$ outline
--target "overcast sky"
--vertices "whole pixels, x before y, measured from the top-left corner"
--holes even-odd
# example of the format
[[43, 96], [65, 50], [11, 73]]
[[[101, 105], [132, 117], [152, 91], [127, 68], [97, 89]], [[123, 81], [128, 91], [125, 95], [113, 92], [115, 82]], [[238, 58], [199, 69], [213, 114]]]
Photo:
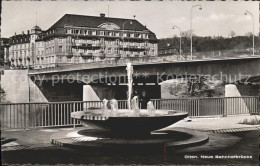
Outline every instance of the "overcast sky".
[[136, 19], [156, 34], [158, 38], [172, 37], [174, 34], [179, 35], [179, 31], [171, 29], [174, 24], [179, 27], [184, 31], [190, 29], [190, 9], [192, 5], [201, 4], [203, 9], [195, 8], [193, 10], [193, 27], [195, 35], [204, 36], [216, 36], [221, 35], [227, 37], [232, 29], [237, 35], [244, 35], [248, 32], [252, 32], [252, 20], [250, 16], [244, 16], [245, 9], [249, 11], [254, 15], [255, 25], [255, 34], [259, 33], [259, 2], [183, 2], [181, 1], [177, 2], [171, 1], [147, 2], [143, 1], [139, 2], [133, 1], [116, 1], [112, 2], [106, 1], [46, 1], [44, 2], [40, 1], [36, 2], [30, 1], [18, 1], [14, 2], [2, 1], [2, 37], [9, 37], [13, 35], [32, 28], [36, 23], [36, 11], [38, 14], [38, 25], [45, 31], [65, 14], [74, 14], [98, 16], [101, 13], [108, 15], [108, 4], [109, 6], [109, 17], [126, 18], [133, 18], [133, 15], [136, 15]]

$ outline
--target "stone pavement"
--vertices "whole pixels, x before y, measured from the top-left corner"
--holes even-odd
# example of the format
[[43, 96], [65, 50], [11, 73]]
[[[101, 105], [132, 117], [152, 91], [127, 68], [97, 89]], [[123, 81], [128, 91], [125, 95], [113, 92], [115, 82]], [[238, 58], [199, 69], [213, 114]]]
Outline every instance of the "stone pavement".
[[235, 115], [237, 116], [219, 117], [197, 118], [187, 118], [177, 123], [170, 126], [168, 127], [183, 127], [187, 128], [192, 129], [203, 131], [212, 131], [210, 132], [223, 131], [229, 132], [236, 131], [242, 131], [247, 129], [248, 130], [260, 130], [260, 125], [252, 125], [238, 124], [241, 122], [245, 119], [250, 119], [256, 117], [260, 120], [260, 116], [258, 115]]
[[[54, 146], [50, 142], [50, 136], [54, 134], [62, 131], [69, 130], [74, 131], [74, 128], [54, 128], [50, 129], [18, 130], [1, 131], [1, 137], [8, 141], [9, 138], [11, 141], [2, 145], [2, 151], [18, 150], [27, 149], [31, 149], [45, 147], [49, 147]], [[217, 133], [225, 133], [245, 131], [254, 130], [260, 130], [260, 125], [251, 125], [237, 124], [244, 119], [254, 117], [249, 115], [240, 115], [238, 116], [234, 116], [210, 118], [197, 118], [185, 119], [173, 125], [168, 127], [179, 127], [197, 130], [206, 132]], [[86, 127], [78, 127], [75, 129], [79, 130], [82, 129], [86, 129]], [[256, 117], [260, 118], [260, 116]]]

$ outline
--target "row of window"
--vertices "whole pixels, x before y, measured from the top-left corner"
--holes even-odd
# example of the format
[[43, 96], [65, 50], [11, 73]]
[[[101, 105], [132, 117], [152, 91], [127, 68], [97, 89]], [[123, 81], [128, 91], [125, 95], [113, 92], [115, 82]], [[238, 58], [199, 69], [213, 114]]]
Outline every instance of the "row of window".
[[19, 44], [11, 46], [10, 49], [14, 50], [19, 49], [26, 49], [30, 48], [30, 43], [26, 43], [28, 44]]
[[[98, 52], [103, 51], [107, 53], [108, 54], [134, 54], [132, 53], [137, 54], [139, 55], [139, 53], [134, 51], [125, 50], [121, 50], [117, 48], [109, 47], [109, 49], [108, 47], [106, 51], [105, 48], [101, 48], [100, 50], [90, 50], [82, 49], [72, 48], [72, 52], [75, 53], [87, 53], [85, 54], [92, 53], [100, 53]], [[147, 50], [143, 51], [141, 51], [140, 54], [141, 55], [148, 55], [149, 53], [149, 51]], [[155, 51], [153, 48], [151, 51], [151, 55], [155, 56], [153, 55], [155, 55]]]
[[91, 35], [95, 36], [95, 35], [99, 36], [103, 36], [120, 37], [124, 37], [139, 38], [143, 38], [147, 39], [149, 38], [149, 34], [145, 33], [129, 32], [116, 31], [112, 31], [106, 30], [108, 31], [98, 30], [89, 30], [73, 29], [65, 29], [66, 33], [66, 34], [70, 34], [85, 35]]
[[176, 49], [169, 49], [167, 50], [161, 50], [160, 49], [159, 54], [165, 54], [172, 53], [176, 53], [177, 52]]
[[148, 47], [148, 46], [152, 47], [156, 47], [157, 44], [153, 43], [148, 43], [148, 41], [142, 42], [144, 43], [130, 42], [124, 41], [124, 42], [117, 39], [113, 41], [108, 40], [104, 41], [106, 40], [101, 40], [100, 42], [96, 40], [96, 41], [87, 40], [79, 39], [80, 40], [75, 40], [75, 43], [78, 44], [95, 44], [93, 45], [97, 44], [95, 45], [101, 44], [113, 46], [111, 45], [118, 45], [133, 46], [139, 46]]

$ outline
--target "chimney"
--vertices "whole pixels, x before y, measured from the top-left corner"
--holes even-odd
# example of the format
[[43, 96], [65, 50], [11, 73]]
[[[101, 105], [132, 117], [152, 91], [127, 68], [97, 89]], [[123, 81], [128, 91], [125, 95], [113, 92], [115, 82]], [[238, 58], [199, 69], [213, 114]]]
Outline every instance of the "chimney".
[[22, 35], [24, 35], [24, 31], [22, 31]]
[[28, 29], [27, 32], [28, 36], [30, 33], [30, 31]]
[[104, 13], [100, 13], [100, 17], [105, 17], [105, 14]]
[[15, 35], [16, 37], [16, 33], [15, 31]]

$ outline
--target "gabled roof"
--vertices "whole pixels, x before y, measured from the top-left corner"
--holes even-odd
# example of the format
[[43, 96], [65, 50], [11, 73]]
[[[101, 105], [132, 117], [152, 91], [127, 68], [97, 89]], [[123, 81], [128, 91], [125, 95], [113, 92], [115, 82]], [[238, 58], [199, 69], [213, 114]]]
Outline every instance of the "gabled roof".
[[[149, 30], [139, 22], [137, 20], [133, 19], [114, 18], [108, 17], [89, 16], [81, 15], [65, 14], [62, 18], [58, 20], [55, 24], [51, 26], [48, 30], [52, 30], [58, 28], [64, 28], [64, 25], [71, 25], [81, 27], [99, 28], [98, 27], [98, 26], [104, 23], [108, 22], [113, 23], [119, 26], [121, 30], [122, 28], [123, 30], [123, 24], [125, 23], [125, 24], [124, 27], [125, 30], [136, 30], [138, 31]], [[124, 22], [129, 21], [129, 24]], [[132, 21], [132, 24], [130, 24], [130, 21]]]

